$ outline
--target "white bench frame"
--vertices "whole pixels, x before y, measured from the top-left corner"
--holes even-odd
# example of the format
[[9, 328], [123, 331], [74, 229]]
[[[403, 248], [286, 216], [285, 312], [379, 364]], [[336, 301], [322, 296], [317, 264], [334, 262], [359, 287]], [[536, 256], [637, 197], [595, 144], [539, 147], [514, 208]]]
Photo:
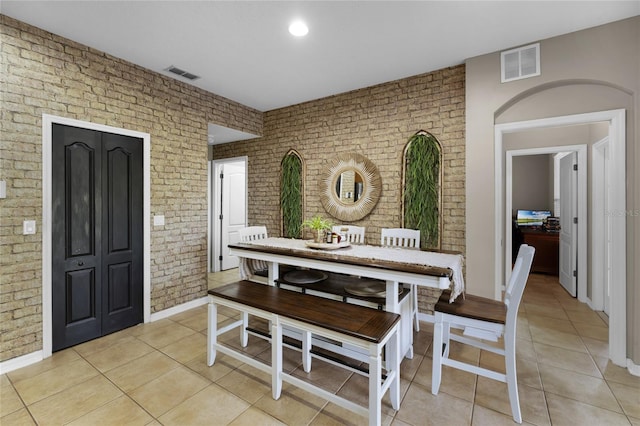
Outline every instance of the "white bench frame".
[[[272, 379], [272, 397], [277, 401], [281, 394], [283, 381], [291, 384], [365, 417], [369, 418], [369, 425], [380, 426], [382, 417], [382, 399], [387, 390], [390, 392], [391, 406], [398, 411], [400, 406], [400, 370], [399, 321], [395, 324], [379, 343], [375, 343], [317, 326], [213, 295], [209, 295], [207, 345], [207, 361], [209, 366], [214, 364], [217, 352], [230, 356], [270, 375]], [[292, 327], [303, 332], [302, 347], [302, 357], [305, 364], [310, 361], [311, 336], [316, 335], [342, 342], [366, 350], [369, 355], [369, 403], [367, 408], [282, 371], [283, 339], [283, 330], [285, 326]], [[272, 360], [270, 365], [264, 363], [228, 346], [219, 343], [217, 337], [235, 328], [240, 328], [240, 341], [242, 348], [247, 346], [247, 335], [245, 331], [248, 315], [252, 315], [269, 321], [271, 325]], [[217, 317], [218, 305], [241, 311], [241, 318], [221, 328], [217, 328]], [[386, 379], [382, 381], [382, 351], [386, 344]], [[310, 365], [303, 365], [304, 371], [309, 371]]]

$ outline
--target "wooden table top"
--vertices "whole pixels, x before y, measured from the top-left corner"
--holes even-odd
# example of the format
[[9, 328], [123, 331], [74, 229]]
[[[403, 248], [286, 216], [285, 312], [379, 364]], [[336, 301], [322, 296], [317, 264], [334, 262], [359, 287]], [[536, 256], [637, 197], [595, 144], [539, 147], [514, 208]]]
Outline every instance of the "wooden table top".
[[[392, 249], [397, 250], [397, 248], [374, 246], [359, 246], [355, 245], [337, 250], [323, 250], [301, 249], [254, 244], [242, 243], [228, 244], [229, 248], [280, 255], [293, 256], [309, 259], [329, 261], [355, 265], [413, 273], [417, 273], [437, 277], [451, 277], [453, 273], [450, 268], [419, 264], [406, 262], [392, 261], [384, 259], [374, 258], [364, 258], [352, 255], [353, 253], [363, 248], [369, 247], [379, 249]], [[439, 253], [445, 255], [461, 255], [457, 252], [430, 250], [421, 250], [426, 253]]]
[[289, 318], [371, 342], [378, 343], [383, 339], [400, 319], [401, 315], [300, 293], [262, 284], [246, 281], [239, 281], [207, 291], [211, 295]]

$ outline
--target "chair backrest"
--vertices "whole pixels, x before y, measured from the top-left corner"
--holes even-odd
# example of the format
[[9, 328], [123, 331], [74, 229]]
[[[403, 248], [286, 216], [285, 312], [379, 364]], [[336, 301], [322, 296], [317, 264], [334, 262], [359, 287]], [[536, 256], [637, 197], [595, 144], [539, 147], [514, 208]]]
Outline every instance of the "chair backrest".
[[402, 228], [383, 228], [381, 231], [381, 246], [396, 246], [414, 248], [420, 248], [420, 231], [418, 230]]
[[504, 302], [507, 307], [507, 317], [506, 322], [508, 328], [511, 323], [515, 327], [518, 309], [523, 295], [524, 290], [530, 271], [535, 251], [534, 247], [522, 243], [519, 249], [509, 282], [506, 289]]
[[347, 239], [350, 243], [359, 244], [365, 244], [365, 227], [356, 226], [350, 225], [336, 225], [332, 227], [332, 232], [337, 233], [342, 233], [342, 230], [346, 229], [345, 234], [346, 232]]
[[240, 242], [245, 243], [249, 243], [253, 241], [267, 238], [267, 231], [266, 226], [252, 226], [243, 228], [238, 231], [240, 239]]

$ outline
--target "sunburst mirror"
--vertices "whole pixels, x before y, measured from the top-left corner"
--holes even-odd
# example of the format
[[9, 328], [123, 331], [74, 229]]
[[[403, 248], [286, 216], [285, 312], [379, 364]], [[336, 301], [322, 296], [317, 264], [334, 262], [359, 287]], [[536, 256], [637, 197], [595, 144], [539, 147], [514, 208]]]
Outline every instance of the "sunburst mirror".
[[333, 162], [325, 178], [321, 183], [321, 202], [328, 214], [343, 221], [355, 221], [361, 219], [370, 213], [377, 203], [381, 192], [381, 179], [376, 166], [363, 155], [353, 153], [341, 156]]

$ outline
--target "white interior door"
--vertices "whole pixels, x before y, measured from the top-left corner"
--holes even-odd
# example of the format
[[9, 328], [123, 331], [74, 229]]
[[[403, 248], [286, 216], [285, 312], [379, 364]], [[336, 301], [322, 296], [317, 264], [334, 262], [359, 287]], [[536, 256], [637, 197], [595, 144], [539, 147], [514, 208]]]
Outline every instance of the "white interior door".
[[577, 247], [577, 157], [576, 152], [573, 152], [560, 159], [560, 223], [559, 250], [560, 254], [559, 263], [559, 280], [562, 286], [574, 297], [576, 297]]
[[238, 230], [246, 226], [246, 164], [243, 162], [225, 163], [222, 168], [221, 199], [221, 216], [220, 220], [221, 226], [221, 270], [225, 270], [238, 267], [239, 261], [237, 257], [229, 254], [228, 244], [236, 243], [239, 241]]

